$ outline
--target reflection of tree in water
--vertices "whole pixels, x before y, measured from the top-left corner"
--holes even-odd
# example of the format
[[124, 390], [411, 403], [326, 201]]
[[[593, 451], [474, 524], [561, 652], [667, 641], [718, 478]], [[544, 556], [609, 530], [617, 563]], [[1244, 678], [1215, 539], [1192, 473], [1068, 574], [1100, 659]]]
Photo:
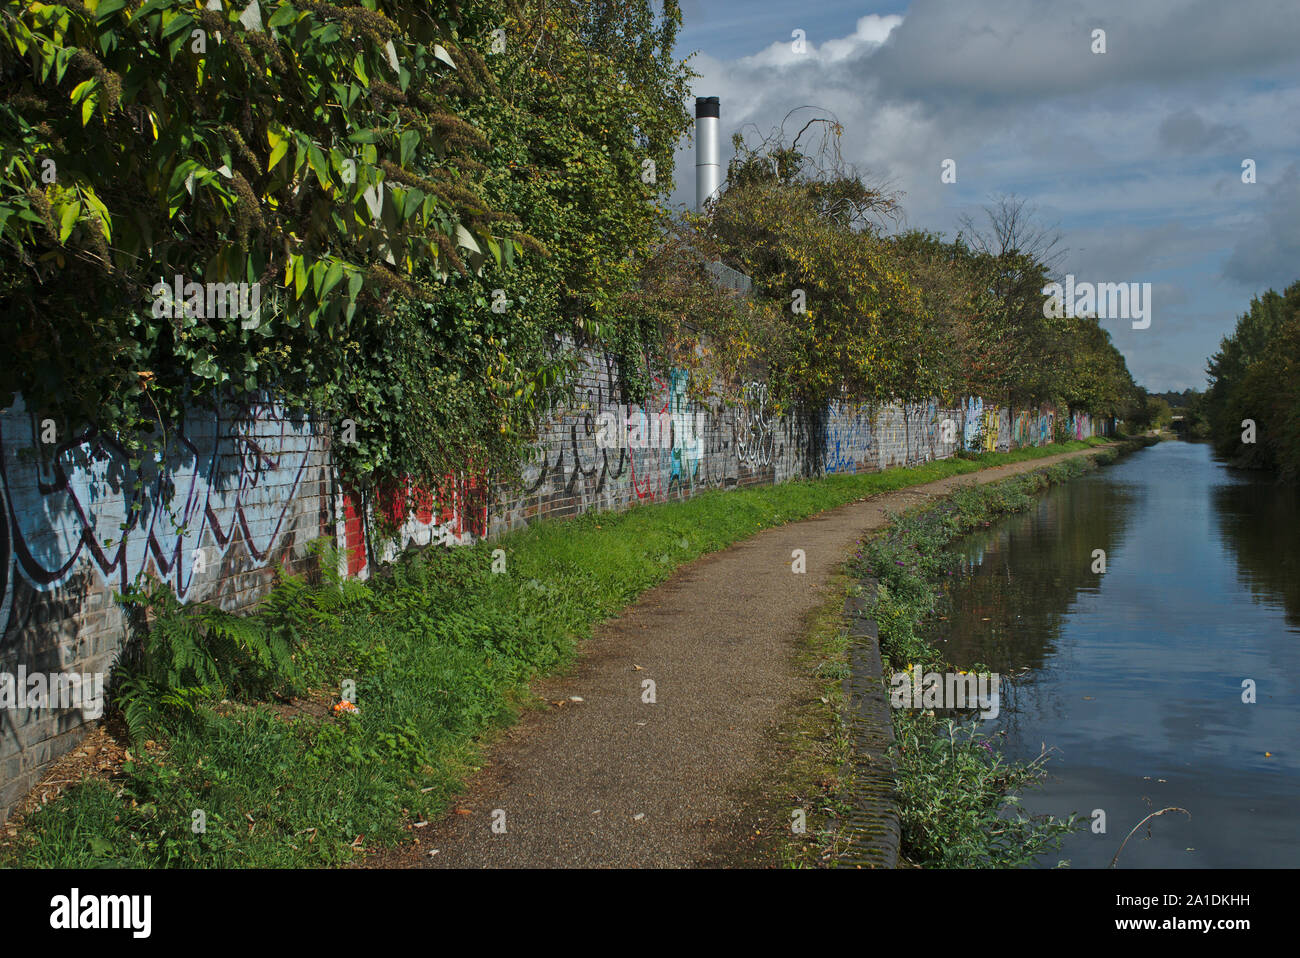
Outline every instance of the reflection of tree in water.
[[949, 583], [927, 636], [958, 668], [980, 663], [1001, 674], [1041, 668], [1055, 648], [1065, 614], [1080, 591], [1098, 589], [1100, 576], [1092, 572], [1092, 550], [1104, 549], [1109, 559], [1120, 544], [1139, 494], [1133, 487], [1096, 477], [1071, 482], [1048, 492], [1033, 510], [1007, 518], [957, 544], [966, 559]]
[[1287, 625], [1300, 628], [1300, 488], [1252, 477], [1215, 486], [1211, 491], [1211, 500], [1219, 536], [1233, 554], [1240, 578], [1254, 597], [1283, 602]]

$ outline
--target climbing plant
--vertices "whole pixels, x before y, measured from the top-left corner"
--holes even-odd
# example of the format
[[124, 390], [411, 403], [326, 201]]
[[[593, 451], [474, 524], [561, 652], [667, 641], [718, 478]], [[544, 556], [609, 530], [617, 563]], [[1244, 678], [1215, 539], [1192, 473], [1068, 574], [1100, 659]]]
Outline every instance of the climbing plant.
[[[373, 320], [397, 294], [428, 302], [436, 290], [414, 279], [416, 261], [435, 263], [439, 273], [518, 255], [521, 240], [492, 233], [497, 215], [459, 174], [483, 136], [449, 109], [434, 84], [452, 70], [459, 28], [454, 7], [385, 0], [340, 4], [308, 0], [254, 0], [246, 5], [192, 0], [88, 0], [8, 6], [0, 17], [3, 153], [0, 169], [0, 254], [3, 264], [4, 347], [19, 357], [0, 382], [4, 398], [21, 389], [30, 404], [115, 426], [224, 387], [248, 392], [273, 385], [310, 400], [327, 384], [338, 346]], [[176, 276], [184, 283], [258, 283], [259, 316], [229, 315], [199, 294], [172, 311], [165, 302]]]
[[[351, 441], [335, 444], [346, 477], [363, 486], [402, 476], [427, 484], [451, 469], [489, 470], [514, 464], [539, 415], [561, 395], [578, 344], [600, 344], [647, 369], [660, 334], [654, 316], [629, 308], [642, 255], [662, 225], [676, 142], [689, 123], [682, 104], [689, 72], [672, 53], [681, 16], [675, 3], [358, 0], [76, 0], [8, 5], [0, 14], [0, 345], [14, 359], [0, 374], [0, 406], [22, 394], [27, 407], [67, 425], [91, 421], [130, 444], [157, 440], [190, 402], [269, 394], [347, 427]], [[245, 283], [243, 301], [224, 298]]]
[[486, 263], [480, 271], [441, 280], [436, 304], [403, 303], [391, 318], [357, 340], [345, 376], [359, 443], [344, 451], [344, 462], [358, 479], [378, 478], [388, 464], [399, 463], [406, 474], [428, 477], [467, 467], [506, 478], [523, 460], [540, 418], [567, 394], [583, 345], [609, 350], [619, 356], [628, 401], [643, 397], [664, 353], [659, 310], [641, 294], [644, 267], [666, 229], [665, 195], [671, 188], [675, 146], [690, 122], [682, 106], [689, 72], [672, 53], [681, 16], [675, 4], [600, 2], [581, 0], [505, 4], [487, 0], [462, 6], [462, 21], [479, 25], [475, 33], [463, 28], [453, 54], [458, 70], [444, 74], [436, 88], [454, 110], [482, 133], [488, 145], [477, 152], [473, 170], [479, 192], [518, 232], [525, 254]]

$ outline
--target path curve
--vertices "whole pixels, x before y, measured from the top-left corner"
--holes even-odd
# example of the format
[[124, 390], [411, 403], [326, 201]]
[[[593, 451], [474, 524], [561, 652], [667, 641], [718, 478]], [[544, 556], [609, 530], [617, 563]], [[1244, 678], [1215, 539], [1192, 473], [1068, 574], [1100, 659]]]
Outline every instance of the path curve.
[[[802, 683], [792, 661], [808, 614], [824, 603], [826, 586], [861, 537], [887, 523], [887, 515], [947, 493], [964, 484], [986, 483], [1098, 451], [1091, 449], [998, 466], [860, 500], [800, 521], [775, 527], [689, 564], [643, 595], [617, 619], [596, 626], [568, 674], [535, 682], [534, 691], [563, 707], [529, 711], [491, 747], [452, 814], [420, 831], [419, 844], [398, 849], [371, 864], [404, 867], [687, 867], [718, 862], [744, 825], [745, 797], [761, 773], [765, 738], [781, 721]], [[805, 550], [807, 574], [791, 573], [791, 552]], [[643, 681], [655, 682], [655, 704], [643, 703]]]

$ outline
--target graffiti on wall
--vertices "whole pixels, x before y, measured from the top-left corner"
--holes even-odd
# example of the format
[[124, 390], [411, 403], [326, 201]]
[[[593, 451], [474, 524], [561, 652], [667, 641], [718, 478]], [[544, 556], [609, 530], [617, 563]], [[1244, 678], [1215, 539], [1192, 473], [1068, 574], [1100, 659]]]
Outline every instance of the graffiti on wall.
[[[295, 523], [306, 476], [326, 476], [325, 437], [312, 424], [270, 402], [190, 412], [168, 432], [162, 457], [140, 461], [90, 427], [55, 443], [41, 443], [41, 423], [19, 403], [0, 414], [0, 628], [8, 622], [16, 576], [39, 592], [55, 591], [80, 567], [92, 569], [104, 585], [121, 590], [149, 569], [186, 601], [206, 598], [216, 590], [228, 552], [239, 541], [242, 570], [270, 563]], [[566, 501], [571, 513], [691, 494], [695, 488], [725, 488], [746, 481], [782, 481], [797, 473], [790, 417], [773, 415], [766, 384], [752, 380], [742, 388], [739, 404], [703, 404], [689, 399], [685, 374], [677, 370], [656, 383], [644, 406], [618, 403], [617, 363], [609, 355], [593, 356], [580, 409], [555, 411], [523, 469], [523, 485], [503, 501], [484, 475], [448, 475], [435, 491], [385, 490], [369, 501], [335, 484], [335, 536], [343, 547], [345, 572], [364, 576], [372, 559], [384, 560], [407, 546], [467, 542], [529, 519], [551, 502]], [[819, 465], [826, 474], [920, 462], [953, 454], [960, 442], [973, 448], [981, 431], [985, 451], [1052, 441], [1056, 411], [1019, 412], [989, 407], [976, 396], [956, 409], [941, 409], [935, 401], [878, 407], [832, 405], [824, 419]], [[597, 441], [598, 412], [612, 408], [625, 417], [662, 417], [667, 440], [640, 448], [603, 448]], [[378, 511], [400, 530], [395, 541], [367, 549], [367, 518]], [[1073, 413], [1068, 428], [1077, 439], [1093, 434], [1093, 423], [1085, 413]], [[960, 432], [948, 442], [941, 424], [951, 418]], [[401, 516], [411, 498], [417, 508]]]
[[[616, 363], [609, 357], [589, 357], [576, 410], [556, 410], [542, 428], [525, 467], [518, 490], [500, 489], [499, 511], [490, 520], [491, 529], [514, 527], [541, 510], [562, 512], [620, 508], [629, 504], [687, 496], [700, 488], [725, 488], [752, 481], [781, 481], [795, 473], [789, 419], [773, 416], [767, 384], [755, 381], [744, 384], [736, 402], [726, 403], [718, 396], [706, 403], [689, 398], [685, 371], [674, 370], [665, 378], [654, 376], [652, 389], [644, 404], [621, 403]], [[653, 435], [652, 442], [600, 442], [602, 432], [608, 440], [610, 422], [629, 424], [622, 436]]]
[[775, 449], [775, 436], [768, 406], [768, 388], [766, 383], [751, 382], [742, 387], [742, 405], [737, 409], [737, 431], [740, 438], [736, 447], [738, 458], [752, 467], [772, 465]]
[[979, 397], [972, 397], [967, 399], [962, 411], [963, 425], [963, 449], [974, 451], [979, 447], [979, 436], [984, 408], [983, 400]]
[[110, 438], [89, 427], [51, 444], [41, 422], [19, 402], [0, 414], [0, 516], [4, 587], [0, 626], [8, 622], [15, 574], [42, 593], [59, 588], [79, 567], [90, 567], [108, 587], [119, 590], [133, 584], [148, 567], [184, 600], [206, 599], [219, 580], [216, 572], [237, 540], [255, 565], [270, 562], [301, 506], [298, 494], [323, 439], [304, 417], [293, 417], [271, 402], [190, 412], [167, 433], [162, 455], [137, 459]]
[[829, 474], [846, 472], [853, 473], [865, 468], [874, 456], [873, 431], [873, 411], [867, 404], [848, 406], [836, 403], [831, 406], [826, 421], [822, 470]]

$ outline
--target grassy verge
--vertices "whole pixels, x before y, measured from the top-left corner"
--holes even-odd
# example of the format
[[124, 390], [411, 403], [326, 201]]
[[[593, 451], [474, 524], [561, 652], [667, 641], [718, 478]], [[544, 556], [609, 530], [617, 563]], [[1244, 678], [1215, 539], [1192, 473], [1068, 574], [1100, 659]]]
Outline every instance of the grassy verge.
[[[217, 616], [172, 628], [168, 647], [177, 662], [215, 635], [241, 656], [236, 667], [209, 669], [203, 686], [133, 715], [141, 731], [118, 775], [84, 780], [22, 820], [17, 835], [0, 848], [0, 864], [24, 867], [295, 867], [336, 865], [412, 837], [415, 825], [443, 813], [476, 762], [483, 740], [529, 702], [528, 680], [563, 667], [595, 623], [612, 616], [683, 564], [773, 526], [875, 494], [997, 465], [1088, 448], [1095, 440], [934, 462], [917, 467], [704, 495], [686, 501], [536, 525], [474, 547], [427, 550], [397, 562], [389, 575], [370, 584], [286, 581], [258, 612], [235, 625]], [[292, 669], [277, 674], [249, 637], [257, 628], [294, 647]], [[348, 681], [355, 684], [356, 715], [332, 711]], [[495, 549], [505, 552], [505, 574], [492, 573]]]
[[[830, 584], [827, 600], [811, 618], [796, 665], [810, 680], [810, 694], [798, 703], [782, 727], [789, 755], [780, 773], [787, 801], [771, 813], [773, 833], [782, 837], [770, 863], [792, 868], [813, 868], [831, 866], [845, 850], [847, 837], [842, 826], [849, 809], [845, 802], [847, 791], [844, 778], [853, 745], [842, 717], [845, 705], [843, 682], [848, 673], [849, 638], [844, 625], [844, 605], [853, 581], [846, 575], [838, 575]], [[801, 809], [805, 817], [801, 832], [791, 826], [792, 809]]]

